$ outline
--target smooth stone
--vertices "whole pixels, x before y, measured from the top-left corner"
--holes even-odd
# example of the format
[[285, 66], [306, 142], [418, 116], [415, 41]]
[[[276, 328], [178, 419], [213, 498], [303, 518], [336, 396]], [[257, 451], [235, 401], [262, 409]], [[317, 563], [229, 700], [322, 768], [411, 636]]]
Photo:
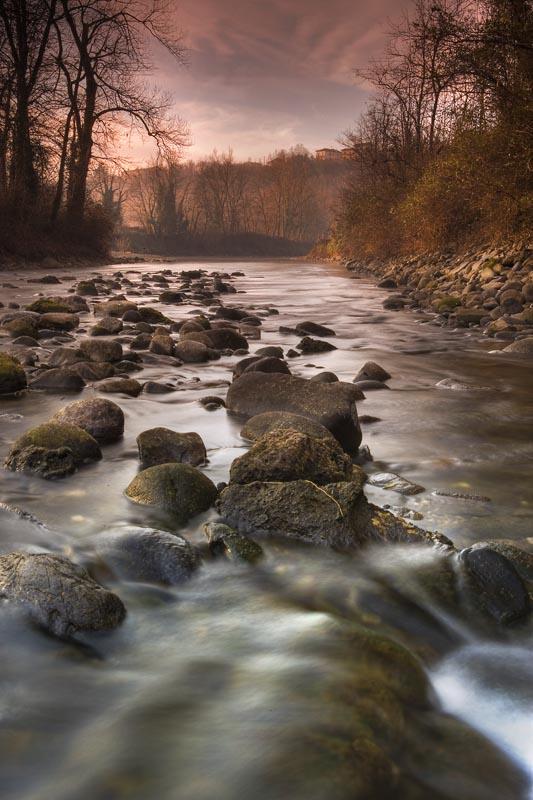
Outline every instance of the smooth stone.
[[514, 622], [528, 616], [531, 611], [531, 603], [528, 591], [519, 573], [511, 561], [505, 556], [490, 547], [480, 543], [464, 550], [459, 555], [459, 560], [473, 585], [473, 602], [499, 622], [505, 624]]
[[383, 368], [375, 362], [369, 361], [364, 364], [354, 378], [354, 382], [365, 380], [384, 382], [391, 379], [391, 375]]
[[175, 344], [174, 352], [175, 356], [185, 363], [206, 363], [210, 358], [210, 349], [206, 344], [199, 342], [188, 340], [183, 340]]
[[168, 463], [148, 468], [139, 473], [131, 482], [127, 488], [126, 493], [131, 500], [140, 504], [151, 506], [174, 513], [182, 525], [191, 518], [209, 509], [216, 499], [217, 493], [216, 487], [208, 477], [190, 465], [181, 463], [169, 464]]
[[123, 350], [120, 343], [113, 341], [107, 341], [96, 339], [87, 339], [80, 342], [80, 350], [85, 359], [95, 362], [102, 362], [111, 363], [119, 361], [123, 358]]
[[181, 433], [162, 427], [158, 427], [142, 432], [137, 438], [137, 443], [140, 461], [144, 469], [161, 464], [176, 463], [187, 463], [193, 466], [199, 466], [205, 464], [207, 460], [207, 455], [204, 443], [199, 434], [193, 432]]
[[115, 393], [124, 394], [133, 397], [138, 397], [142, 390], [142, 384], [135, 379], [115, 377], [116, 378], [110, 378], [97, 382], [94, 386], [95, 390], [105, 393]]
[[333, 351], [337, 349], [335, 346], [328, 342], [318, 340], [308, 336], [304, 336], [296, 347], [305, 355], [323, 353]]
[[53, 422], [72, 424], [84, 430], [99, 442], [106, 443], [115, 441], [121, 438], [124, 432], [124, 414], [120, 406], [109, 400], [102, 398], [92, 398], [75, 402], [64, 407], [53, 416], [51, 420]]
[[380, 488], [390, 490], [406, 496], [411, 496], [425, 491], [424, 487], [410, 481], [394, 473], [375, 473], [368, 476], [368, 484]]
[[298, 335], [305, 336], [309, 335], [321, 337], [332, 337], [337, 335], [334, 330], [314, 322], [310, 321], [305, 321], [296, 325], [295, 330]]
[[33, 622], [57, 637], [68, 637], [79, 631], [106, 631], [117, 627], [124, 619], [126, 611], [119, 597], [100, 586], [79, 566], [62, 556], [45, 553], [32, 554], [15, 552], [0, 557], [0, 594], [9, 602], [21, 607]]
[[81, 376], [74, 371], [69, 367], [64, 368], [55, 368], [44, 371], [42, 374], [30, 381], [29, 388], [33, 390], [42, 390], [52, 392], [79, 392], [84, 388], [85, 382]]
[[338, 376], [331, 372], [327, 371], [322, 372], [318, 373], [310, 378], [311, 381], [323, 383], [335, 383], [339, 381]]

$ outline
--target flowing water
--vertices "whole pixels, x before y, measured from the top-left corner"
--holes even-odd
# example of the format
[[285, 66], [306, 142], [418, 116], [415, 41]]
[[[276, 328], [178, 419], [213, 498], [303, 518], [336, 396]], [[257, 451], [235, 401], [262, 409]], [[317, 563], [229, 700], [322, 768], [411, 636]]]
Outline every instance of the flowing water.
[[[116, 581], [112, 586], [129, 608], [125, 624], [111, 635], [86, 637], [88, 652], [47, 638], [27, 626], [7, 606], [0, 620], [1, 673], [0, 724], [2, 796], [11, 800], [90, 799], [231, 800], [248, 796], [264, 800], [387, 797], [389, 764], [399, 773], [397, 797], [513, 800], [529, 795], [517, 776], [521, 768], [532, 774], [533, 629], [528, 623], [505, 633], [469, 620], [427, 590], [427, 575], [440, 569], [443, 554], [397, 547], [369, 549], [352, 557], [274, 542], [265, 544], [267, 557], [257, 570], [223, 561], [208, 561], [190, 582], [171, 589]], [[250, 341], [250, 353], [269, 343], [293, 348], [300, 338], [277, 329], [308, 319], [335, 328], [334, 352], [289, 360], [292, 373], [309, 378], [322, 368], [350, 382], [365, 361], [375, 360], [392, 374], [389, 391], [369, 391], [358, 412], [381, 420], [363, 427], [363, 441], [374, 455], [368, 471], [395, 471], [427, 489], [411, 499], [369, 486], [367, 494], [375, 504], [406, 505], [423, 515], [422, 527], [447, 534], [459, 548], [490, 538], [513, 539], [521, 547], [533, 546], [531, 470], [533, 459], [533, 371], [527, 362], [507, 359], [492, 351], [500, 346], [475, 332], [439, 328], [423, 313], [382, 311], [383, 291], [336, 266], [294, 261], [185, 262], [163, 267], [244, 272], [235, 282], [240, 293], [224, 297], [225, 304], [257, 309], [276, 308], [280, 316], [264, 315], [261, 341]], [[63, 481], [51, 482], [3, 471], [0, 499], [36, 517], [43, 525], [2, 512], [1, 552], [28, 548], [87, 554], [100, 531], [142, 525], [174, 530], [172, 520], [129, 502], [123, 491], [138, 470], [136, 435], [157, 425], [201, 434], [208, 451], [207, 475], [215, 482], [227, 480], [231, 461], [245, 450], [239, 423], [222, 409], [210, 413], [198, 402], [203, 395], [224, 395], [237, 357], [223, 357], [220, 361], [177, 368], [148, 363], [140, 377], [172, 383], [176, 390], [168, 395], [113, 396], [127, 416], [124, 440], [104, 448], [104, 460]], [[3, 460], [13, 440], [75, 398], [34, 392], [0, 405], [0, 456]], [[408, 647], [415, 671], [423, 664], [431, 684], [424, 690], [431, 705], [418, 708], [401, 681], [391, 689], [390, 676], [366, 638], [370, 635]], [[2, 288], [2, 301], [30, 302], [42, 287], [26, 283], [27, 273], [5, 276], [13, 288]], [[201, 310], [198, 306], [158, 307], [153, 298], [133, 296], [178, 320]], [[387, 757], [383, 763], [357, 749], [369, 731]], [[200, 546], [207, 513], [179, 532]], [[162, 264], [119, 268], [135, 284]], [[381, 691], [396, 698], [383, 730], [379, 727]], [[467, 391], [436, 387], [443, 378], [470, 385]], [[371, 795], [358, 781], [371, 768]], [[45, 293], [66, 293], [74, 278]], [[445, 496], [436, 492], [479, 496], [477, 500]], [[90, 316], [82, 316], [82, 328], [89, 328]], [[98, 270], [111, 276], [117, 267]], [[81, 397], [96, 394], [89, 386]]]

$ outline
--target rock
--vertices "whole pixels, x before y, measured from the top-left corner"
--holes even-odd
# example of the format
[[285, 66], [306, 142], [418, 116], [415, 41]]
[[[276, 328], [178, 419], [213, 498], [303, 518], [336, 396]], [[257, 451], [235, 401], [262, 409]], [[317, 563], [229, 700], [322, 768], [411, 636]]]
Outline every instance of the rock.
[[129, 344], [130, 349], [136, 351], [149, 350], [152, 339], [152, 334], [147, 332], [143, 332], [133, 338]]
[[385, 310], [402, 310], [405, 306], [405, 301], [402, 297], [396, 296], [391, 296], [383, 301], [382, 305]]
[[77, 284], [76, 291], [80, 296], [98, 296], [98, 290], [96, 285], [94, 281], [90, 280], [81, 281]]
[[16, 394], [27, 388], [27, 379], [25, 371], [17, 358], [7, 355], [4, 353], [0, 353], [0, 396], [7, 396]]
[[176, 305], [181, 304], [184, 300], [185, 297], [183, 293], [176, 291], [169, 290], [165, 290], [159, 295], [158, 302], [163, 303], [161, 304]]
[[117, 318], [109, 316], [104, 316], [99, 320], [97, 324], [90, 329], [89, 334], [91, 336], [107, 336], [119, 334], [123, 329], [123, 324], [121, 320]]
[[480, 324], [481, 320], [487, 317], [487, 313], [484, 309], [466, 308], [459, 308], [455, 313], [456, 322], [461, 326], [468, 327], [466, 326], [472, 325], [476, 326]]
[[205, 330], [200, 333], [191, 333], [185, 334], [185, 341], [194, 341], [202, 343], [209, 347], [219, 350], [230, 350], [234, 351], [240, 349], [248, 351], [248, 342], [246, 338], [232, 328], [214, 328], [216, 329]]
[[115, 374], [115, 368], [110, 364], [103, 362], [96, 363], [82, 362], [80, 363], [75, 363], [69, 368], [71, 372], [75, 373], [81, 377], [85, 382], [93, 382], [102, 380], [111, 377]]
[[45, 276], [34, 278], [29, 278], [27, 282], [32, 284], [36, 283], [41, 284], [60, 284], [61, 280], [57, 276], [53, 275], [45, 275]]
[[245, 374], [251, 372], [259, 372], [271, 374], [274, 373], [287, 374], [291, 374], [290, 370], [285, 361], [275, 357], [251, 357], [242, 360], [235, 365], [234, 372], [234, 377], [240, 377], [241, 374]]
[[79, 316], [74, 313], [59, 313], [49, 312], [41, 315], [39, 322], [39, 328], [43, 328], [64, 331], [72, 331], [79, 327], [80, 321]]
[[98, 557], [104, 561], [115, 577], [122, 580], [175, 585], [187, 580], [201, 563], [196, 551], [183, 537], [151, 528], [137, 527], [107, 530], [95, 539], [94, 544]]
[[150, 352], [161, 355], [170, 356], [174, 356], [174, 342], [169, 335], [157, 334], [152, 339], [149, 348]]
[[28, 311], [36, 312], [40, 314], [53, 313], [84, 313], [89, 312], [89, 308], [86, 302], [81, 296], [73, 295], [49, 297], [40, 298], [25, 308]]
[[374, 380], [353, 380], [354, 385], [362, 391], [389, 390], [391, 388], [384, 383], [380, 381]]
[[254, 444], [247, 453], [233, 461], [230, 472], [230, 482], [244, 484], [256, 481], [282, 481], [309, 480], [318, 485], [348, 481], [354, 476], [357, 482], [363, 481], [359, 468], [353, 466], [351, 459], [344, 452], [336, 440], [313, 437], [305, 433], [292, 430], [277, 430], [266, 434]]
[[39, 337], [39, 333], [37, 321], [33, 317], [25, 316], [21, 316], [14, 319], [8, 320], [2, 323], [0, 330], [7, 333], [12, 338], [18, 338], [23, 336], [37, 339]]
[[338, 349], [330, 343], [315, 339], [305, 335], [296, 347], [305, 355], [328, 352]]
[[64, 407], [53, 416], [51, 422], [66, 423], [77, 426], [88, 433], [98, 442], [107, 443], [118, 440], [123, 436], [124, 428], [124, 415], [122, 409], [114, 402], [101, 398], [93, 398], [75, 402]]
[[397, 287], [397, 283], [394, 279], [390, 278], [385, 278], [377, 284], [378, 288], [391, 289], [396, 289]]
[[411, 496], [425, 491], [424, 487], [416, 484], [404, 478], [393, 473], [376, 473], [368, 476], [368, 484], [379, 488], [391, 490], [403, 495]]
[[196, 432], [180, 433], [163, 427], [159, 427], [142, 432], [137, 438], [137, 443], [139, 454], [139, 458], [144, 469], [161, 464], [176, 463], [186, 463], [196, 467], [205, 464], [207, 460], [206, 448], [200, 436]]
[[256, 441], [272, 431], [278, 431], [291, 430], [300, 432], [318, 439], [332, 440], [336, 441], [335, 437], [321, 424], [313, 420], [303, 416], [286, 412], [267, 412], [255, 416], [248, 420], [248, 421], [241, 431], [241, 437], [250, 441]]
[[132, 397], [136, 397], [142, 392], [142, 384], [135, 379], [115, 377], [116, 378], [110, 378], [100, 381], [94, 385], [94, 388], [100, 392], [107, 393], [115, 393], [124, 394]]
[[90, 361], [111, 363], [119, 361], [123, 358], [123, 350], [120, 343], [113, 341], [108, 341], [87, 339], [80, 342], [80, 350], [83, 356]]
[[216, 522], [205, 524], [204, 529], [211, 552], [215, 555], [221, 554], [233, 560], [244, 561], [250, 563], [254, 563], [263, 557], [263, 550], [258, 544], [248, 537], [244, 536], [234, 529], [222, 523]]
[[175, 391], [175, 387], [171, 385], [156, 381], [147, 381], [143, 384], [143, 388], [142, 390], [144, 394], [166, 394], [171, 393]]
[[363, 493], [363, 472], [359, 471], [361, 480], [331, 484], [320, 487], [309, 481], [294, 481], [285, 483], [259, 482], [248, 484], [230, 484], [221, 494], [217, 504], [218, 511], [228, 524], [238, 529], [240, 533], [255, 535], [265, 534], [297, 539], [308, 543], [349, 551], [371, 541], [417, 543], [421, 542], [451, 544], [445, 537], [423, 531], [405, 521], [368, 503]]
[[463, 550], [459, 555], [459, 560], [473, 585], [472, 600], [485, 611], [499, 622], [504, 624], [514, 622], [528, 616], [531, 611], [531, 604], [529, 594], [519, 573], [510, 560], [500, 553], [481, 543], [470, 548]]
[[283, 348], [276, 346], [267, 346], [260, 348], [256, 351], [255, 356], [266, 357], [272, 357], [282, 359], [283, 357]]
[[302, 336], [311, 335], [322, 337], [331, 337], [336, 336], [335, 331], [324, 326], [311, 321], [305, 321], [297, 325], [295, 329], [297, 334]]
[[339, 381], [338, 376], [331, 372], [325, 371], [321, 371], [323, 372], [318, 373], [310, 378], [311, 381], [319, 382], [324, 383], [335, 383]]
[[44, 371], [37, 377], [30, 381], [29, 388], [33, 390], [40, 390], [52, 392], [79, 392], [85, 387], [85, 381], [81, 376], [71, 368], [55, 368]]
[[329, 384], [314, 382], [292, 376], [279, 374], [249, 373], [237, 379], [229, 388], [226, 400], [227, 410], [231, 413], [245, 417], [252, 417], [265, 412], [282, 411], [307, 417], [325, 426], [337, 439], [348, 453], [357, 452], [361, 441], [361, 434], [357, 414], [356, 401], [364, 395], [353, 385], [341, 382]]
[[138, 313], [137, 305], [135, 303], [124, 300], [110, 300], [110, 301], [94, 304], [94, 314], [97, 316], [123, 318], [126, 313], [130, 311]]
[[208, 361], [210, 357], [209, 347], [205, 344], [200, 342], [188, 340], [178, 342], [175, 346], [174, 351], [175, 356], [185, 363], [204, 363]]
[[82, 351], [69, 347], [59, 347], [53, 351], [48, 360], [48, 366], [53, 368], [70, 366], [84, 361], [84, 357], [81, 352]]
[[[100, 448], [95, 439], [83, 430], [71, 424], [63, 423], [49, 422], [32, 429], [18, 438], [11, 448], [4, 465], [13, 471], [24, 471], [33, 472], [43, 477], [61, 477], [60, 473], [69, 474], [73, 471], [72, 465], [76, 467], [86, 463], [100, 460], [102, 456]], [[50, 457], [46, 454], [53, 453]]]
[[218, 408], [225, 408], [225, 400], [220, 397], [211, 395], [200, 398], [199, 402], [205, 407], [211, 410]]
[[44, 553], [32, 554], [16, 552], [0, 557], [0, 595], [24, 610], [33, 622], [42, 627], [55, 636], [67, 637], [79, 631], [103, 631], [113, 629], [123, 621], [126, 611], [118, 596], [106, 590], [90, 578], [86, 571], [62, 556]]
[[391, 376], [386, 370], [376, 363], [371, 361], [365, 363], [354, 378], [354, 382], [366, 380], [384, 382], [392, 378]]
[[131, 482], [126, 491], [127, 496], [132, 500], [140, 504], [152, 506], [175, 514], [181, 524], [185, 524], [188, 520], [206, 510], [213, 504], [217, 495], [216, 487], [209, 478], [190, 465], [181, 463], [171, 464], [168, 463], [151, 467], [138, 474]]
[[521, 356], [533, 356], [533, 337], [529, 338], [520, 339], [505, 347], [501, 352], [513, 354]]

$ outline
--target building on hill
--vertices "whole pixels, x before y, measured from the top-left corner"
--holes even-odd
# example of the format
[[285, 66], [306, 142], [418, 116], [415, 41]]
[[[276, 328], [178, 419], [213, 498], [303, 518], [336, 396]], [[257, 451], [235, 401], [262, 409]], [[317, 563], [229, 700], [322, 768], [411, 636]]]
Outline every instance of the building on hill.
[[342, 154], [339, 150], [332, 148], [324, 148], [316, 150], [315, 157], [318, 160], [326, 160], [330, 161], [334, 160], [338, 160], [342, 158]]

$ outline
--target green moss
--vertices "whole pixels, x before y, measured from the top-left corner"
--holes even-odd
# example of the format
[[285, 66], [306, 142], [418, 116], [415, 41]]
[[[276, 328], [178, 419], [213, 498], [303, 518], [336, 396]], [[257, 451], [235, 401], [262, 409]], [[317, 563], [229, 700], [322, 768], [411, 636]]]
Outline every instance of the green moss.
[[25, 372], [19, 361], [15, 358], [6, 354], [0, 353], [0, 395], [12, 395], [27, 388], [27, 380]]
[[93, 461], [101, 459], [101, 452], [98, 444], [94, 438], [77, 426], [64, 423], [46, 423], [32, 429], [21, 436], [12, 447], [8, 457], [8, 461], [26, 449], [34, 447], [50, 450], [56, 450], [62, 448], [69, 448], [73, 452], [77, 465], [87, 461]]

